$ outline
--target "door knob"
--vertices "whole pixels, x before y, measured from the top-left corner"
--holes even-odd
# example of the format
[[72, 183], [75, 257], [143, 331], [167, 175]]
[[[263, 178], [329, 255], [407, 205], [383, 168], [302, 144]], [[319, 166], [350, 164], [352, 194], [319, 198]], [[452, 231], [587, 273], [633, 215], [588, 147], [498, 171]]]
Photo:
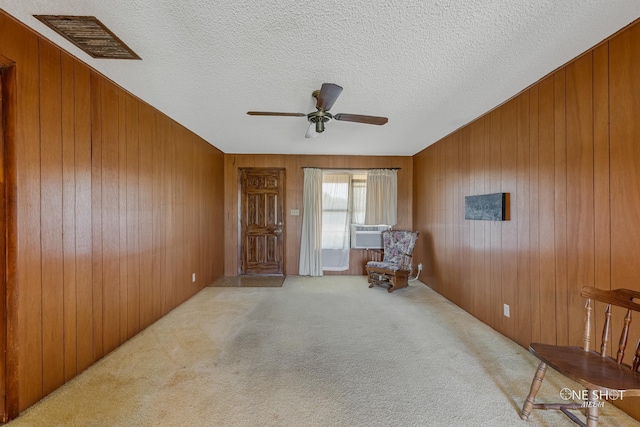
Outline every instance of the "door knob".
[[282, 226], [283, 224], [284, 223], [280, 222], [276, 225], [278, 225], [278, 228], [275, 230], [274, 231], [275, 234], [279, 234], [282, 233]]

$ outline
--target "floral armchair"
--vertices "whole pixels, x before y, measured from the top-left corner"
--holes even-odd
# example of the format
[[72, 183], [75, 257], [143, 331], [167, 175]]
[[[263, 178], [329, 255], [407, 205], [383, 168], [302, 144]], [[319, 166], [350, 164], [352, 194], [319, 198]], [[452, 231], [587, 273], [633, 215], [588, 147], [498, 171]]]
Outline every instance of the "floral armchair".
[[375, 258], [366, 264], [369, 286], [371, 288], [375, 285], [380, 285], [388, 287], [388, 292], [390, 293], [397, 289], [407, 287], [408, 285], [408, 280], [412, 267], [412, 253], [419, 233], [412, 231], [389, 230], [382, 233], [384, 250], [382, 252], [378, 251], [371, 251]]

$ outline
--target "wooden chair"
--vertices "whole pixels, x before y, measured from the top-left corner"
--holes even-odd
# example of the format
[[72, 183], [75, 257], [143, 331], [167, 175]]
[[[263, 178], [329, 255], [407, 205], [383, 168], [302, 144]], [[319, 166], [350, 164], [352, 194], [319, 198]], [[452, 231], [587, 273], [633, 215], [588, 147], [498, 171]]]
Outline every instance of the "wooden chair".
[[370, 251], [374, 259], [366, 263], [366, 270], [368, 275], [369, 289], [376, 285], [386, 286], [389, 293], [397, 289], [407, 287], [408, 285], [408, 279], [411, 272], [411, 265], [412, 253], [419, 233], [411, 231], [389, 230], [382, 232], [383, 242], [383, 251]]
[[[640, 311], [640, 292], [624, 289], [608, 291], [597, 289], [593, 287], [583, 287], [580, 296], [587, 298], [585, 308], [586, 313], [583, 339], [584, 347], [568, 346], [560, 346], [536, 343], [531, 344], [529, 350], [541, 361], [534, 376], [529, 394], [525, 401], [520, 415], [523, 420], [527, 420], [533, 409], [553, 409], [561, 411], [579, 425], [589, 427], [596, 427], [598, 422], [599, 405], [603, 405], [608, 398], [614, 399], [640, 396], [640, 376], [638, 369], [640, 362], [640, 339], [630, 366], [622, 362], [627, 344], [632, 311]], [[586, 398], [585, 403], [534, 403], [548, 366], [585, 387], [586, 391], [575, 391], [580, 398]], [[593, 308], [593, 300], [607, 303], [605, 314], [601, 345], [599, 353], [591, 349], [591, 316]], [[611, 326], [611, 305], [627, 309], [615, 359], [607, 355]], [[560, 398], [569, 400], [576, 396], [573, 390], [561, 389]], [[586, 424], [580, 419], [568, 410], [585, 410]]]

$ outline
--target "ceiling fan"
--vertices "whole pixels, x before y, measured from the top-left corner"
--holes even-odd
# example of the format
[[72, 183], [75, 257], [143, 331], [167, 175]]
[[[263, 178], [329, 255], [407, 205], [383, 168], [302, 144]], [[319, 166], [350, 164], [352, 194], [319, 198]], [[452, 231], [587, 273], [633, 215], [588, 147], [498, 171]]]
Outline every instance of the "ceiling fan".
[[263, 116], [278, 116], [307, 117], [310, 125], [304, 137], [309, 138], [316, 136], [325, 130], [325, 124], [333, 119], [341, 121], [347, 121], [366, 124], [383, 125], [389, 120], [385, 117], [350, 114], [341, 113], [332, 115], [329, 111], [343, 90], [341, 86], [331, 83], [323, 83], [321, 89], [312, 92], [312, 96], [317, 100], [316, 105], [317, 111], [306, 114], [302, 113], [292, 113], [251, 111], [247, 112], [248, 115]]

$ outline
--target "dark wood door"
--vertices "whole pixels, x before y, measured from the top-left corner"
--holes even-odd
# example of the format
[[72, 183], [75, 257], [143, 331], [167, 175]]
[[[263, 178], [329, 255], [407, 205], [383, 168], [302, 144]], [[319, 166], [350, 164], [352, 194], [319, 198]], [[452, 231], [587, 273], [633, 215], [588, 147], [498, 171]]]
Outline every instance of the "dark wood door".
[[284, 181], [285, 173], [284, 169], [259, 169], [241, 169], [241, 212], [242, 216], [241, 231], [241, 274], [252, 275], [282, 275], [284, 270], [284, 232], [285, 228], [284, 219]]
[[15, 137], [16, 109], [16, 84], [15, 65], [0, 54], [0, 244], [0, 302], [0, 380], [0, 411], [1, 421], [5, 422], [17, 417], [19, 413], [18, 400], [17, 335], [17, 314], [16, 261], [17, 252], [16, 247], [17, 235], [15, 202], [16, 198]]
[[7, 422], [8, 418], [6, 411], [6, 361], [5, 357], [6, 349], [6, 334], [7, 328], [5, 308], [6, 309], [6, 282], [6, 217], [5, 170], [4, 166], [5, 162], [4, 126], [3, 125], [6, 121], [2, 106], [3, 102], [3, 85], [2, 70], [0, 70], [0, 173], [0, 231], [0, 262], [2, 262], [0, 269], [0, 301], [3, 301], [0, 308], [0, 317], [1, 321], [0, 332], [0, 370], [0, 409], [2, 416], [2, 422]]

